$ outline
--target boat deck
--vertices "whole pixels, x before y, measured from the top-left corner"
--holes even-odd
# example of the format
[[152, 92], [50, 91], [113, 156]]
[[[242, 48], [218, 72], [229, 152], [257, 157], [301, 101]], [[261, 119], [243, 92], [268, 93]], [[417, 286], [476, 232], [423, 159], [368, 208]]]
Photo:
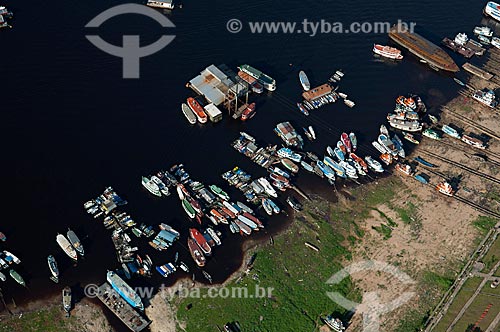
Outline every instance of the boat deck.
[[135, 332], [139, 332], [148, 327], [151, 321], [147, 320], [143, 317], [124, 300], [108, 283], [105, 283], [99, 287], [98, 292], [98, 298], [125, 324], [130, 330]]
[[470, 73], [486, 80], [490, 80], [494, 75], [476, 66], [469, 63], [465, 63], [462, 67], [462, 68]]

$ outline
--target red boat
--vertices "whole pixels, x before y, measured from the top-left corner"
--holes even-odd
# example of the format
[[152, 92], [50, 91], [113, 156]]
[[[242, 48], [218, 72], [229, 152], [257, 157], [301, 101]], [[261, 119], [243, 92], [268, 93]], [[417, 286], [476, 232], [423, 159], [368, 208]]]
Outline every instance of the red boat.
[[344, 146], [345, 146], [348, 153], [352, 152], [352, 147], [351, 142], [348, 135], [349, 134], [343, 133], [341, 135], [341, 140]]
[[206, 259], [202, 253], [200, 248], [197, 243], [193, 240], [188, 238], [188, 242], [187, 240], [189, 250], [193, 259], [199, 267], [203, 267], [205, 265]]
[[233, 219], [237, 217], [233, 212], [228, 209], [224, 207], [220, 207], [220, 211], [224, 213], [224, 214], [229, 217], [227, 218]]
[[365, 172], [368, 172], [368, 166], [366, 162], [361, 158], [354, 153], [350, 153], [350, 155], [349, 156], [362, 167]]
[[270, 176], [270, 178], [276, 181], [282, 182], [283, 183], [287, 185], [289, 184], [289, 180], [283, 176], [279, 175], [275, 173], [271, 173]]
[[203, 108], [194, 98], [190, 97], [187, 99], [187, 103], [188, 105], [195, 114], [197, 118], [200, 123], [206, 123], [207, 121], [207, 116]]
[[189, 228], [191, 238], [196, 242], [202, 251], [206, 256], [211, 255], [211, 248], [209, 244], [207, 242], [205, 238], [198, 230], [194, 228]]
[[244, 223], [239, 220], [234, 220], [235, 224], [237, 225], [240, 230], [240, 234], [243, 235], [250, 235], [252, 231], [252, 229]]
[[218, 211], [214, 209], [213, 208], [210, 212], [211, 215], [215, 218], [216, 218], [219, 223], [222, 223], [227, 224], [228, 222], [226, 218]]
[[243, 112], [241, 116], [241, 120], [244, 121], [245, 121], [251, 118], [256, 114], [255, 109], [255, 103], [251, 103]]

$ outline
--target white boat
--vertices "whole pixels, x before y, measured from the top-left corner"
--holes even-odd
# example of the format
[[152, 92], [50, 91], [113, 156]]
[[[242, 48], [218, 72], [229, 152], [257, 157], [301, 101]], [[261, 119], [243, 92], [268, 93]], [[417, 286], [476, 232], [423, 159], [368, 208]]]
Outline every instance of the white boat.
[[349, 107], [351, 108], [355, 106], [355, 103], [352, 101], [348, 99], [344, 99], [344, 103]]
[[6, 282], [6, 276], [2, 273], [0, 271], [0, 280], [4, 282], [5, 280]]
[[147, 4], [146, 5], [150, 7], [160, 8], [167, 9], [174, 9], [174, 5], [173, 0], [148, 0]]
[[493, 37], [491, 41], [491, 45], [499, 49], [500, 49], [500, 38], [496, 37]]
[[214, 241], [217, 246], [221, 245], [221, 241], [218, 235], [214, 229], [210, 227], [208, 229], [207, 227], [207, 232]]
[[373, 44], [373, 51], [374, 53], [382, 56], [387, 58], [399, 60], [403, 59], [403, 54], [402, 56], [401, 51], [395, 48], [387, 46], [377, 44]]
[[181, 109], [184, 115], [190, 124], [195, 124], [197, 120], [196, 117], [196, 116], [192, 110], [190, 109], [186, 103], [182, 103], [181, 105]]
[[262, 178], [257, 179], [257, 180], [259, 183], [264, 189], [266, 193], [272, 197], [276, 198], [277, 197], [277, 193], [266, 178], [260, 177]]
[[486, 4], [486, 5], [483, 12], [484, 12], [484, 14], [491, 17], [496, 20], [500, 22], [500, 4], [491, 1]]
[[161, 197], [161, 192], [157, 184], [156, 184], [151, 180], [148, 178], [143, 176], [142, 179], [142, 185], [152, 194], [156, 196]]
[[340, 161], [339, 164], [339, 165], [344, 168], [346, 173], [349, 178], [357, 179], [358, 178], [356, 169], [348, 163], [344, 161]]
[[474, 28], [474, 34], [479, 35], [481, 35], [487, 37], [491, 37], [493, 36], [493, 32], [490, 27], [484, 26], [479, 26]]
[[151, 181], [153, 181], [158, 187], [161, 193], [166, 196], [169, 196], [170, 194], [168, 187], [165, 184], [161, 179], [154, 175], [151, 177]]
[[10, 259], [7, 260], [10, 260], [14, 262], [16, 264], [20, 264], [21, 261], [13, 254], [11, 252], [4, 250], [3, 252], [6, 257]]
[[477, 90], [472, 96], [474, 99], [487, 106], [491, 108], [496, 108], [494, 107], [498, 106], [498, 101], [496, 101], [496, 96], [493, 90], [481, 91], [483, 90]]
[[62, 234], [58, 234], [56, 238], [56, 240], [59, 245], [68, 256], [69, 257], [75, 261], [77, 261], [78, 256], [76, 251], [67, 238], [63, 235]]
[[182, 189], [182, 185], [180, 184], [178, 184], [176, 189], [177, 191], [178, 196], [181, 201], [185, 199], [185, 197], [184, 193]]
[[365, 159], [368, 165], [373, 171], [381, 173], [385, 171], [384, 170], [381, 164], [370, 156], [366, 156]]
[[310, 82], [307, 76], [304, 71], [300, 71], [299, 74], [299, 80], [302, 86], [305, 91], [309, 91], [311, 87]]
[[310, 126], [309, 125], [308, 130], [310, 134], [314, 141], [315, 139], [316, 141], [316, 134], [312, 126]]
[[455, 43], [459, 44], [460, 45], [465, 45], [469, 39], [467, 35], [468, 34], [462, 33], [458, 33], [455, 37], [454, 39]]

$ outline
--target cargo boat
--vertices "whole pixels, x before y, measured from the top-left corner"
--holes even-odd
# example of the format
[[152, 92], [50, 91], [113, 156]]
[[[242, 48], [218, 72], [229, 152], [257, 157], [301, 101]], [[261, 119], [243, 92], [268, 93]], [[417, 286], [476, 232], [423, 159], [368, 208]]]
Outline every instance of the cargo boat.
[[207, 121], [207, 116], [203, 108], [194, 98], [190, 97], [187, 100], [187, 104], [194, 113], [196, 115], [197, 119], [200, 123], [206, 123]]
[[447, 71], [454, 72], [459, 71], [459, 68], [450, 56], [446, 52], [436, 45], [419, 35], [415, 33], [410, 32], [409, 29], [401, 24], [396, 24], [390, 29], [389, 36], [396, 43], [406, 48], [412, 53], [426, 62], [433, 67]]
[[237, 68], [243, 72], [249, 75], [254, 78], [260, 83], [269, 91], [273, 91], [276, 90], [276, 82], [274, 79], [258, 70], [254, 68], [247, 64], [243, 64], [245, 65], [241, 65]]
[[253, 77], [246, 73], [242, 71], [239, 71], [238, 74], [239, 77], [250, 85], [252, 89], [252, 91], [259, 94], [263, 92], [263, 86]]
[[470, 58], [476, 54], [477, 53], [473, 50], [463, 45], [462, 45], [451, 39], [446, 37], [442, 40], [442, 44], [457, 53], [458, 53], [466, 58]]
[[124, 300], [120, 296], [107, 282], [102, 285], [98, 287], [97, 297], [133, 332], [139, 332], [145, 329], [151, 322], [145, 319], [136, 311]]
[[196, 264], [200, 267], [204, 266], [206, 262], [206, 258], [205, 257], [202, 253], [200, 248], [196, 242], [192, 239], [190, 237], [187, 241], [188, 247], [191, 255]]
[[77, 261], [78, 257], [76, 251], [68, 240], [64, 235], [60, 234], [58, 234], [56, 238], [56, 241], [66, 254], [69, 257], [75, 261]]
[[133, 307], [138, 309], [142, 311], [144, 310], [144, 306], [141, 299], [135, 291], [135, 290], [130, 287], [122, 278], [112, 271], [107, 271], [107, 281], [118, 294]]
[[389, 119], [389, 123], [391, 127], [405, 131], [412, 132], [417, 132], [422, 130], [422, 124], [417, 121], [410, 121], [402, 120], [394, 118]]
[[290, 123], [291, 122], [281, 122], [283, 123], [278, 123], [276, 127], [274, 129], [275, 132], [287, 145], [302, 148], [303, 144], [303, 140], [301, 136], [297, 133], [295, 129]]

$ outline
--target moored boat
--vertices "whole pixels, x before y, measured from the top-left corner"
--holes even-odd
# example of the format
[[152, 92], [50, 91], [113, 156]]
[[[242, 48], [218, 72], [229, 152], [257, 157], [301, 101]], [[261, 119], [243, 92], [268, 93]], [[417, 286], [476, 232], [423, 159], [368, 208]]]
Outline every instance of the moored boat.
[[212, 192], [220, 198], [227, 201], [230, 199], [229, 195], [219, 187], [215, 185], [210, 185], [209, 187]]
[[349, 138], [352, 145], [352, 152], [356, 151], [357, 147], [357, 139], [356, 135], [352, 132], [349, 133]]
[[247, 106], [247, 107], [243, 112], [241, 116], [241, 120], [244, 121], [245, 121], [252, 118], [256, 113], [255, 108], [256, 108], [256, 104], [254, 103], [252, 103]]
[[203, 253], [208, 256], [211, 255], [211, 248], [210, 246], [204, 237], [198, 230], [194, 228], [190, 228], [189, 231], [190, 237], [196, 242]]
[[305, 72], [301, 70], [299, 73], [299, 80], [302, 86], [305, 91], [309, 91], [311, 87], [310, 82]]
[[79, 254], [83, 257], [84, 255], [84, 249], [82, 244], [75, 232], [68, 228], [67, 237], [73, 247], [77, 252]]
[[119, 275], [111, 271], [107, 271], [107, 281], [116, 292], [133, 307], [142, 311], [144, 310], [144, 306], [141, 299], [134, 289], [127, 284]]
[[476, 148], [483, 149], [487, 148], [486, 147], [483, 141], [480, 140], [476, 138], [472, 137], [468, 135], [463, 135], [461, 139], [464, 142]]
[[442, 139], [438, 132], [432, 129], [428, 128], [422, 132], [422, 135], [432, 139], [439, 140], [441, 140]]
[[298, 212], [302, 210], [303, 208], [302, 204], [293, 196], [289, 196], [286, 198], [286, 202], [295, 210], [298, 211]]
[[369, 168], [376, 172], [380, 173], [384, 172], [384, 170], [381, 164], [370, 156], [366, 156], [365, 159], [366, 162]]
[[327, 165], [333, 170], [334, 170], [337, 176], [344, 178], [346, 178], [346, 172], [344, 168], [339, 164], [330, 158], [326, 156], [325, 155], [323, 162]]
[[461, 135], [459, 134], [457, 130], [447, 125], [443, 125], [442, 127], [442, 131], [446, 134], [452, 137], [459, 139], [461, 139]]
[[181, 105], [181, 109], [184, 115], [190, 124], [195, 124], [197, 120], [196, 116], [186, 103], [182, 103]]
[[337, 147], [334, 150], [334, 154], [337, 158], [339, 161], [343, 161], [345, 160], [345, 156], [343, 152]]
[[189, 218], [193, 219], [196, 215], [196, 213], [194, 209], [187, 199], [183, 199], [181, 204], [184, 210], [188, 216]]
[[397, 165], [396, 163], [395, 169], [404, 174], [410, 176], [412, 173], [412, 169], [410, 165], [406, 164], [398, 163]]
[[293, 162], [290, 159], [284, 158], [280, 160], [280, 161], [284, 167], [291, 171], [291, 172], [296, 173], [299, 171], [299, 167]]
[[10, 269], [9, 272], [10, 276], [19, 284], [23, 286], [26, 286], [26, 284], [24, 280], [20, 274], [13, 269]]
[[414, 144], [419, 144], [420, 142], [410, 133], [408, 133], [404, 132], [403, 134], [403, 138]]
[[61, 234], [57, 234], [56, 241], [66, 254], [69, 257], [75, 261], [77, 261], [78, 258], [76, 250], [74, 248], [65, 236]]
[[0, 232], [0, 241], [4, 242], [8, 239], [7, 238], [3, 232]]
[[313, 127], [311, 126], [309, 126], [308, 129], [310, 134], [314, 141], [315, 139], [316, 141], [316, 134]]
[[[325, 176], [330, 179], [334, 180], [335, 178], [335, 172], [332, 168], [321, 161], [317, 161], [317, 163], [316, 163], [319, 168], [324, 175]], [[325, 160], [327, 158], [329, 158], [325, 156]]]
[[264, 198], [261, 199], [261, 204], [266, 213], [270, 216], [273, 214], [273, 209], [268, 199]]
[[4, 282], [6, 281], [6, 277], [1, 271], [0, 274], [0, 279], [3, 283]]
[[341, 140], [346, 149], [348, 153], [352, 152], [352, 147], [351, 142], [347, 133], [342, 133], [341, 136]]
[[201, 123], [206, 123], [208, 118], [203, 108], [194, 98], [190, 97], [187, 100], [187, 104], [192, 111], [193, 111], [196, 116], [198, 121]]
[[192, 257], [195, 262], [199, 267], [203, 267], [204, 266], [206, 262], [206, 258], [205, 257], [202, 253], [200, 248], [196, 242], [192, 239], [188, 238], [187, 242], [190, 253]]
[[274, 79], [260, 71], [254, 68], [247, 64], [243, 64], [245, 65], [241, 65], [237, 68], [243, 72], [251, 76], [264, 86], [264, 88], [268, 90], [268, 91], [272, 91], [276, 90], [276, 82]]
[[155, 183], [150, 179], [146, 177], [142, 176], [142, 180], [141, 182], [144, 188], [145, 188], [152, 194], [156, 196], [161, 197], [161, 192], [157, 184]]
[[423, 157], [418, 156], [414, 158], [414, 160], [423, 165], [429, 167], [434, 168], [438, 167], [438, 166], [431, 163], [422, 158]]
[[48, 264], [50, 272], [51, 272], [51, 280], [52, 280], [57, 283], [59, 282], [59, 271], [56, 260], [55, 259], [53, 255], [49, 255], [47, 259]]
[[66, 313], [69, 314], [72, 304], [72, 295], [71, 288], [67, 286], [62, 290], [62, 298], [63, 308]]

